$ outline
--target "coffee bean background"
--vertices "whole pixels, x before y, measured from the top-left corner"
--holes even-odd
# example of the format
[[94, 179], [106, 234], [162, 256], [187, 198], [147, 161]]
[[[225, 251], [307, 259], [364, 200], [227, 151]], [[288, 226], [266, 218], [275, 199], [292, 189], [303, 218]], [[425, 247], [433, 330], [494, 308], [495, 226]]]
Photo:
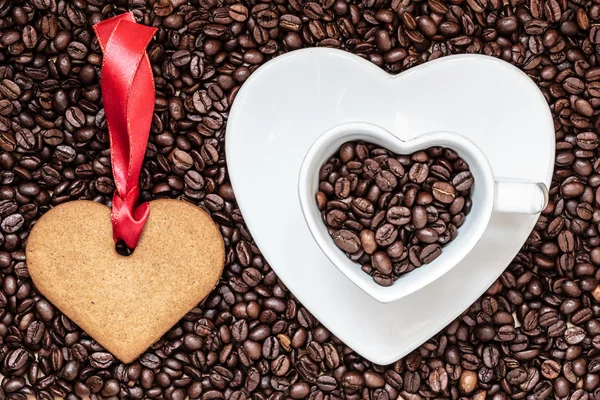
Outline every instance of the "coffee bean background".
[[467, 163], [453, 149], [441, 147], [432, 147], [409, 154], [396, 154], [377, 145], [361, 142], [346, 142], [320, 168], [318, 189], [315, 200], [323, 221], [335, 245], [340, 249], [379, 285], [390, 286], [401, 276], [435, 260], [442, 254], [442, 247], [456, 238], [458, 231], [472, 207], [471, 192], [474, 180]]
[[[129, 398], [274, 399], [420, 399], [424, 398], [517, 399], [600, 399], [600, 235], [600, 165], [598, 147], [600, 92], [600, 3], [581, 0], [392, 0], [250, 1], [214, 0], [0, 0], [0, 374], [0, 398], [23, 399], [30, 393], [41, 399], [56, 397]], [[281, 53], [310, 45], [338, 47], [360, 55], [392, 74], [451, 53], [480, 53], [502, 58], [522, 69], [542, 90], [554, 115], [557, 149], [550, 203], [523, 248], [499, 279], [472, 306], [439, 333], [401, 360], [389, 366], [372, 365], [342, 344], [295, 299], [269, 267], [247, 231], [227, 177], [223, 143], [228, 111], [240, 86], [258, 66]], [[207, 208], [221, 228], [227, 247], [227, 265], [219, 287], [138, 360], [126, 366], [118, 362], [36, 292], [27, 273], [24, 246], [32, 224], [52, 205], [78, 199], [92, 199], [109, 205], [114, 186], [110, 166], [107, 131], [98, 78], [102, 56], [91, 28], [95, 22], [131, 9], [139, 22], [160, 28], [148, 50], [156, 82], [157, 96], [147, 155], [141, 175], [142, 200], [169, 196]]]

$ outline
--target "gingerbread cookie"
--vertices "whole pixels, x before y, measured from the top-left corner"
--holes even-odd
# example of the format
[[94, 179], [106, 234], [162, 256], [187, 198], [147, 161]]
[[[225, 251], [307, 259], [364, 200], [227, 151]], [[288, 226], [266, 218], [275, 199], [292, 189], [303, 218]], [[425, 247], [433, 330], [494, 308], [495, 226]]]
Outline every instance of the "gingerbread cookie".
[[163, 335], [215, 287], [223, 270], [225, 254], [223, 240], [217, 227], [208, 214], [199, 208], [183, 201], [162, 199], [150, 202], [150, 215], [137, 246], [130, 256], [122, 256], [116, 253], [109, 207], [90, 201], [76, 201], [57, 206], [40, 218], [29, 236], [26, 252], [29, 273], [38, 290], [58, 308], [104, 347], [125, 363], [131, 362]]

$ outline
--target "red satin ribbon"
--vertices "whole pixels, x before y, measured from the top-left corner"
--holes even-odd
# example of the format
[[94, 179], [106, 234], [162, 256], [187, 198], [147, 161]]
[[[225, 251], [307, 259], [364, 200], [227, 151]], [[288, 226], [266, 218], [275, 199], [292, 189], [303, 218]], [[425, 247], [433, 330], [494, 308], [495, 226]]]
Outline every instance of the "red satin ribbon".
[[112, 168], [116, 187], [113, 198], [111, 217], [115, 242], [123, 240], [130, 249], [136, 246], [149, 214], [149, 203], [143, 203], [136, 206], [140, 192], [138, 181], [147, 144], [155, 101], [155, 89], [151, 66], [145, 50], [157, 29], [136, 23], [132, 13], [125, 13], [96, 24], [94, 28], [104, 55], [102, 69], [101, 86], [106, 118], [109, 132]]

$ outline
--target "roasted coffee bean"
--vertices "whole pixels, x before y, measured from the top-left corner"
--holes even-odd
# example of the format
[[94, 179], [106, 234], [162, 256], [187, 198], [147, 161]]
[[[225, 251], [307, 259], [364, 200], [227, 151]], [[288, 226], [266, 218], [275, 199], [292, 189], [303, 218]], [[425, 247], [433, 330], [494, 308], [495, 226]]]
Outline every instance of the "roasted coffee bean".
[[457, 174], [452, 180], [452, 184], [456, 190], [461, 191], [470, 190], [474, 182], [474, 179], [470, 171], [462, 171]]
[[85, 115], [80, 108], [79, 108], [75, 106], [74, 107], [70, 107], [66, 112], [66, 120], [75, 128], [81, 128], [84, 126], [85, 122]]
[[389, 246], [395, 241], [398, 236], [398, 231], [396, 227], [390, 224], [384, 224], [376, 231], [375, 236], [375, 240], [378, 246], [383, 247]]
[[423, 263], [429, 263], [434, 260], [441, 254], [442, 250], [441, 246], [437, 244], [429, 244], [422, 249], [419, 254], [419, 260]]
[[249, 14], [248, 11], [247, 7], [241, 4], [232, 4], [229, 8], [229, 16], [234, 20], [239, 22], [243, 22], [247, 20]]
[[456, 189], [450, 184], [445, 182], [441, 182], [437, 181], [432, 186], [432, 193], [434, 198], [442, 203], [448, 204], [453, 202], [456, 195]]
[[24, 224], [25, 220], [21, 214], [16, 213], [6, 216], [0, 223], [0, 230], [5, 233], [10, 234], [18, 232]]
[[547, 360], [542, 363], [541, 368], [541, 374], [546, 378], [551, 379], [555, 379], [559, 376], [561, 367], [559, 363], [553, 360]]
[[429, 169], [427, 164], [419, 163], [414, 163], [410, 169], [408, 175], [410, 180], [416, 184], [420, 184], [425, 181], [429, 174]]
[[351, 254], [355, 253], [360, 250], [360, 240], [358, 236], [349, 230], [341, 229], [336, 232], [333, 237], [334, 243], [341, 249], [346, 252]]
[[386, 215], [387, 220], [392, 224], [397, 225], [405, 225], [411, 222], [411, 211], [408, 207], [398, 206], [393, 206], [388, 209]]
[[96, 352], [90, 355], [90, 364], [95, 368], [101, 369], [108, 368], [112, 364], [114, 360], [113, 356], [109, 353], [105, 352]]
[[13, 371], [17, 371], [25, 367], [30, 360], [30, 355], [24, 348], [20, 348], [15, 350], [10, 351], [6, 356], [4, 363], [5, 367], [9, 370]]
[[0, 82], [0, 93], [4, 95], [7, 99], [12, 100], [17, 100], [21, 95], [22, 91], [18, 84], [8, 79], [2, 79]]
[[[458, 195], [457, 190], [468, 194], [474, 180], [465, 162], [454, 153], [441, 148], [428, 149], [427, 153], [422, 151], [409, 156], [398, 156], [382, 148], [367, 143], [347, 142], [337, 151], [320, 170], [320, 190], [316, 195], [318, 206], [335, 244], [347, 253], [352, 260], [361, 262], [363, 271], [369, 273], [377, 283], [388, 287], [403, 274], [432, 261], [440, 255], [441, 245], [447, 243], [456, 237], [456, 227], [461, 225], [466, 215], [465, 205], [470, 199]], [[409, 256], [408, 262], [394, 268], [394, 263], [401, 259], [406, 251]], [[439, 216], [454, 214], [452, 221], [456, 226], [449, 224], [450, 218], [443, 220]], [[453, 165], [460, 166], [458, 175], [451, 173]], [[408, 181], [397, 179], [405, 176], [405, 168], [409, 168]], [[450, 158], [444, 158], [444, 154], [450, 154]], [[363, 257], [371, 254], [370, 259]]]
[[387, 275], [392, 272], [392, 261], [386, 253], [382, 252], [376, 252], [371, 258], [371, 263], [373, 267], [381, 273]]
[[421, 380], [420, 376], [417, 372], [411, 371], [406, 371], [403, 378], [404, 384], [404, 389], [409, 393], [416, 393], [419, 389], [421, 385]]
[[411, 220], [413, 225], [416, 229], [420, 229], [424, 228], [427, 224], [427, 213], [426, 208], [422, 206], [417, 205], [412, 208], [412, 220]]
[[570, 345], [573, 345], [578, 344], [585, 339], [586, 335], [585, 331], [581, 327], [575, 326], [567, 329], [564, 334], [565, 342]]

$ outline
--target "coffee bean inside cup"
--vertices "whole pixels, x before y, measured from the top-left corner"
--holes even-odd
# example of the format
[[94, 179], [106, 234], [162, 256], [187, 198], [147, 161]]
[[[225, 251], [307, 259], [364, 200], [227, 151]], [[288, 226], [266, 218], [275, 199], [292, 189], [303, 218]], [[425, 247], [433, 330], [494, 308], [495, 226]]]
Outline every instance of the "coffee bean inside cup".
[[327, 161], [319, 170], [319, 184], [316, 201], [329, 234], [336, 246], [340, 249], [379, 285], [390, 286], [403, 275], [437, 259], [443, 253], [443, 246], [456, 238], [460, 227], [471, 210], [472, 201], [470, 196], [474, 181], [468, 165], [453, 148], [433, 147], [406, 155], [395, 154], [385, 148], [365, 142], [346, 142]]

